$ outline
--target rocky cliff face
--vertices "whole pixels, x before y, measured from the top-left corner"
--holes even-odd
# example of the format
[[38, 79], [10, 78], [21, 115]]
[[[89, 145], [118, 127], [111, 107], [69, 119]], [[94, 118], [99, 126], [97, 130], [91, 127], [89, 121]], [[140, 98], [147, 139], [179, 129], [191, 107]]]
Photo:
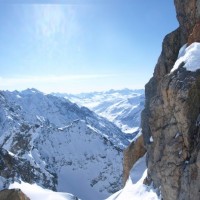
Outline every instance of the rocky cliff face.
[[[200, 42], [200, 0], [174, 0], [177, 13], [177, 18], [180, 25], [178, 29], [166, 36], [163, 42], [161, 55], [155, 68], [154, 75], [146, 86], [145, 91], [146, 99], [145, 108], [142, 114], [142, 125], [144, 141], [147, 152], [148, 175], [147, 180], [157, 188], [160, 188], [162, 196], [164, 200], [184, 200], [199, 200], [200, 192], [200, 131], [196, 123], [199, 114], [200, 100], [200, 70], [192, 72], [183, 67], [185, 63], [181, 63], [177, 70], [170, 72], [174, 65], [178, 57], [179, 49], [185, 44], [189, 45], [194, 42]], [[153, 140], [149, 140], [152, 136]]]
[[146, 150], [144, 146], [143, 136], [141, 135], [135, 140], [137, 141], [133, 141], [128, 148], [124, 150], [123, 168], [123, 180], [124, 186], [129, 176], [129, 173], [133, 166], [136, 162], [138, 160], [146, 153]]
[[0, 199], [3, 200], [31, 200], [19, 189], [7, 189], [0, 191]]

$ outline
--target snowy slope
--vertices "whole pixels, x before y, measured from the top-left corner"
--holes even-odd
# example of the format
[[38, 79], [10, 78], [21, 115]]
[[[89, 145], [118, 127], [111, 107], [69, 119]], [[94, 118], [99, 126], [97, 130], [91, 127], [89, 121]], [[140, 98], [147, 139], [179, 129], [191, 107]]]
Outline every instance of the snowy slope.
[[[1, 185], [7, 186], [11, 182], [17, 181], [21, 179], [25, 182], [36, 183], [41, 186], [62, 192], [71, 193], [84, 200], [97, 199], [103, 199], [119, 189], [121, 185], [122, 169], [122, 151], [129, 143], [118, 127], [84, 107], [80, 108], [76, 105], [63, 98], [47, 95], [33, 89], [31, 89], [21, 92], [6, 92], [4, 91], [0, 92], [0, 142], [3, 152], [0, 152], [2, 156], [1, 165], [6, 167], [0, 171], [0, 175], [7, 180], [2, 179]], [[7, 170], [7, 162], [12, 161]]]
[[18, 188], [22, 190], [22, 192], [32, 200], [78, 200], [78, 198], [72, 195], [67, 193], [56, 192], [50, 191], [52, 190], [45, 189], [41, 187], [36, 184], [30, 184], [22, 182], [21, 183], [15, 182], [9, 186], [9, 189]]
[[153, 186], [147, 186], [143, 184], [143, 182], [147, 175], [146, 162], [146, 156], [140, 158], [133, 167], [130, 173], [130, 176], [126, 183], [125, 187], [121, 190], [117, 192], [105, 200], [158, 200], [160, 199], [157, 195], [155, 190], [151, 187]]
[[144, 105], [144, 90], [136, 90], [125, 89], [121, 90], [110, 90], [105, 92], [101, 92], [85, 93], [75, 95], [67, 94], [60, 94], [58, 93], [53, 95], [62, 96], [71, 101], [78, 104], [78, 105], [87, 107], [96, 113], [106, 118], [110, 121], [116, 124], [123, 132], [128, 133], [132, 133], [138, 131], [140, 124], [140, 114], [143, 109]]

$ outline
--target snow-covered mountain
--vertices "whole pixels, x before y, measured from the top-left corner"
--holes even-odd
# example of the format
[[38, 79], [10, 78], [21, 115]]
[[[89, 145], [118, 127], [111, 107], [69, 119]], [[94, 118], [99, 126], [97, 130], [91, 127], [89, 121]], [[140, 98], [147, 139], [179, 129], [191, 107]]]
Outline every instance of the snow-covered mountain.
[[67, 99], [81, 106], [85, 106], [99, 115], [105, 117], [110, 121], [116, 124], [123, 132], [128, 133], [133, 133], [139, 130], [140, 124], [140, 114], [144, 107], [144, 90], [136, 90], [125, 89], [121, 90], [111, 90], [103, 92], [82, 93], [76, 95], [68, 94], [64, 94], [54, 93], [53, 95], [65, 97]]
[[64, 98], [44, 94], [34, 89], [29, 89], [21, 92], [15, 91], [16, 92], [1, 91], [0, 94], [0, 158], [0, 186], [7, 187], [12, 182], [21, 180], [30, 183], [36, 183], [41, 186], [61, 192], [71, 193], [84, 200], [97, 200], [104, 199], [119, 189], [122, 181], [122, 152], [129, 142], [119, 128], [107, 120], [97, 115], [85, 107], [79, 107]]

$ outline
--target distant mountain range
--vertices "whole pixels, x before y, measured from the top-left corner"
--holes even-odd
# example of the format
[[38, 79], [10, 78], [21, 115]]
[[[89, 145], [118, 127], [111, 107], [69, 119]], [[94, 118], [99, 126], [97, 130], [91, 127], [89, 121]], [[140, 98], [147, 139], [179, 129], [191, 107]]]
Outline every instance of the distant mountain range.
[[72, 102], [77, 103], [80, 107], [85, 106], [99, 115], [104, 117], [119, 127], [123, 132], [128, 133], [133, 133], [138, 131], [140, 126], [140, 114], [144, 107], [144, 89], [137, 90], [123, 89], [121, 90], [111, 90], [103, 92], [82, 93], [75, 95], [63, 93], [57, 93], [52, 94], [56, 96], [64, 97]]
[[[29, 89], [21, 92], [16, 91], [12, 92], [4, 91], [0, 91], [0, 169], [0, 188], [8, 187], [10, 183], [23, 181], [29, 183], [36, 183], [39, 185], [56, 191], [72, 193], [82, 199], [93, 200], [104, 199], [116, 191], [120, 189], [122, 181], [122, 155], [123, 149], [130, 143], [118, 127], [104, 118], [99, 116], [85, 107], [80, 107], [65, 98], [50, 95], [46, 95], [34, 89]], [[130, 106], [134, 101], [133, 94], [127, 95], [131, 97], [127, 101], [115, 91], [110, 91], [104, 94], [98, 93], [91, 95], [91, 102], [99, 98], [98, 102], [103, 106], [103, 98], [108, 99], [110, 95], [110, 103], [114, 102], [109, 106], [116, 105], [121, 97], [121, 103], [130, 101]], [[138, 93], [134, 96], [138, 99], [136, 104], [142, 106], [139, 100], [142, 95]], [[99, 112], [104, 113], [104, 109], [99, 107]]]

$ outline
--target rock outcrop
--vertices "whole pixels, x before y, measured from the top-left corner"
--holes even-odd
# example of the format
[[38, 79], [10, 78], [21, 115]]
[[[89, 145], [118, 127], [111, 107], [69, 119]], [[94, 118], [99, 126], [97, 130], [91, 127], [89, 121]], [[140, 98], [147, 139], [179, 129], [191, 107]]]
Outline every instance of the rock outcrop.
[[0, 199], [3, 200], [31, 200], [19, 189], [7, 189], [0, 191]]
[[[183, 67], [184, 63], [176, 70], [170, 74], [170, 72], [178, 56], [179, 50], [186, 43], [190, 44], [194, 42], [200, 42], [200, 0], [174, 0], [177, 14], [177, 18], [180, 24], [179, 28], [166, 36], [163, 42], [162, 51], [155, 69], [153, 76], [145, 88], [145, 93], [146, 97], [145, 108], [142, 114], [142, 125], [144, 141], [147, 152], [148, 182], [152, 183], [156, 188], [160, 188], [162, 196], [164, 200], [199, 200], [200, 196], [200, 131], [196, 123], [199, 114], [200, 100], [200, 69], [194, 72], [188, 71]], [[153, 140], [149, 140], [152, 136]]]
[[198, 23], [194, 26], [192, 33], [189, 35], [188, 41], [188, 45], [192, 44], [194, 42], [200, 42], [200, 22]]
[[138, 159], [142, 157], [146, 152], [146, 148], [145, 150], [143, 137], [142, 135], [138, 137], [137, 140], [132, 142], [128, 148], [124, 151], [123, 170], [123, 180], [124, 186], [129, 176], [129, 173], [131, 169]]
[[57, 182], [55, 174], [50, 174], [52, 177], [52, 181], [49, 181], [47, 175], [45, 175], [39, 167], [35, 167], [31, 162], [24, 159], [23, 158], [15, 157], [9, 154], [9, 152], [3, 148], [0, 148], [0, 177], [6, 178], [4, 179], [7, 180], [3, 183], [4, 187], [2, 188], [8, 188], [10, 184], [10, 182], [13, 182], [18, 179], [15, 177], [20, 177], [20, 179], [26, 182], [31, 183], [38, 182], [41, 178], [41, 177], [45, 180], [44, 183], [44, 187], [54, 190], [56, 190], [55, 186]]

